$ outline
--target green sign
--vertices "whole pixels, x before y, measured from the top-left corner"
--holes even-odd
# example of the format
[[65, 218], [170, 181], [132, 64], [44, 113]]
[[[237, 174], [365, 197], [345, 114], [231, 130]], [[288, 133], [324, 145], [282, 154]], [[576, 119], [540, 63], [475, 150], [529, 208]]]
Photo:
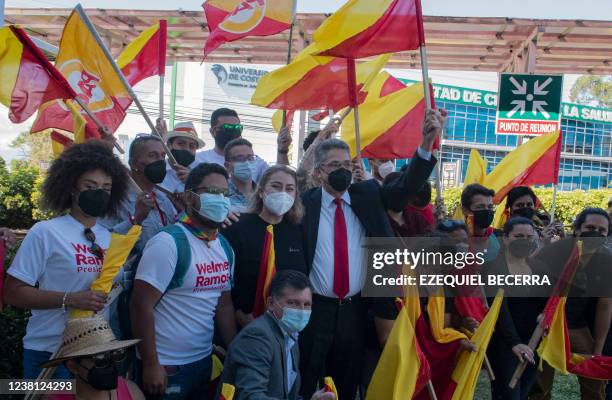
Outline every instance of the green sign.
[[[458, 104], [490, 108], [495, 108], [497, 105], [497, 93], [495, 92], [433, 83], [434, 98], [439, 101], [443, 101]], [[562, 103], [561, 112], [563, 118], [589, 122], [612, 123], [612, 110], [593, 107], [569, 103]], [[398, 79], [406, 84], [412, 84], [417, 82], [416, 80], [404, 79]]]

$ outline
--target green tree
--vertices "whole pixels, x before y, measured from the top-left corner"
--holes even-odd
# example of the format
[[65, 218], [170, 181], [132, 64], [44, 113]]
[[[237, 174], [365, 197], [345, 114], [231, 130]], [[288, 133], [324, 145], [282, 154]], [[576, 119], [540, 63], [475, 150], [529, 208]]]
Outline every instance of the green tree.
[[604, 108], [612, 108], [612, 76], [603, 76], [585, 75], [577, 79], [570, 91], [570, 101], [581, 104], [592, 105]]
[[14, 161], [10, 170], [7, 168], [4, 160], [0, 158], [0, 226], [4, 226], [12, 228], [29, 228], [35, 222], [32, 213], [34, 205], [32, 198], [32, 193], [35, 189], [35, 182], [40, 174], [40, 170], [24, 161]]
[[45, 169], [53, 158], [52, 146], [50, 136], [45, 133], [30, 134], [28, 131], [23, 131], [13, 140], [9, 146], [12, 148], [19, 149], [22, 157], [30, 166], [38, 168]]

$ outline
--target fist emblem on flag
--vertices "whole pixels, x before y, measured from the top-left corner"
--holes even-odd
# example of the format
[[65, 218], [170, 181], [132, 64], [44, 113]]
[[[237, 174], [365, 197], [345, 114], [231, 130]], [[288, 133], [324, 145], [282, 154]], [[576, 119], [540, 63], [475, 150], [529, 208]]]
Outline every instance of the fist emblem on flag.
[[[77, 59], [71, 59], [60, 65], [59, 69], [63, 76], [64, 76], [81, 99], [83, 99], [94, 112], [103, 111], [114, 108], [114, 103], [110, 97], [105, 93], [101, 86], [101, 78], [95, 74], [86, 70], [83, 64]], [[58, 102], [65, 108], [62, 102]]]
[[262, 20], [265, 14], [267, 2], [266, 0], [243, 0], [236, 8], [232, 14], [219, 25], [219, 28], [230, 33], [238, 34], [248, 32], [254, 29]]

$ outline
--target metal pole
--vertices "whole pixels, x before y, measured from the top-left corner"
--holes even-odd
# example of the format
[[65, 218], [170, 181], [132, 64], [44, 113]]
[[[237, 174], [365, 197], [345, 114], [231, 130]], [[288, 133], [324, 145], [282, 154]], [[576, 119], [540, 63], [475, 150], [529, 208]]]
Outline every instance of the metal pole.
[[93, 24], [84, 11], [81, 5], [79, 3], [75, 9], [82, 19], [94, 37], [94, 38], [103, 51], [111, 66], [117, 75], [136, 106], [149, 126], [152, 133], [156, 135], [161, 139], [164, 149], [171, 164], [174, 165], [178, 164], [152, 121], [144, 109], [133, 89], [114, 60], [110, 52], [103, 42]]
[[165, 75], [160, 75], [159, 78], [159, 117], [162, 121], [164, 118], [164, 85]]
[[169, 120], [170, 130], [174, 130], [175, 120], [176, 98], [177, 76], [178, 62], [174, 61], [172, 69], [171, 90], [170, 97], [170, 101]]

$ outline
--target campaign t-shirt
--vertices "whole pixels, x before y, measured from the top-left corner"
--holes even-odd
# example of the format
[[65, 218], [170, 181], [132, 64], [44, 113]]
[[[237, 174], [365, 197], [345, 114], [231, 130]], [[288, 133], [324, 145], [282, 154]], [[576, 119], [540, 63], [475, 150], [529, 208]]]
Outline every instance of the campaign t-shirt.
[[[22, 243], [7, 273], [13, 277], [33, 287], [38, 283], [40, 290], [64, 292], [75, 292], [89, 289], [92, 281], [96, 279], [102, 267], [102, 260], [89, 251], [91, 243], [87, 240], [84, 234], [85, 227], [70, 215], [67, 215], [37, 223], [31, 228]], [[56, 309], [32, 310], [23, 342], [25, 349], [53, 352], [61, 345], [64, 328], [69, 315], [62, 308]], [[92, 229], [96, 237], [96, 242], [104, 251], [109, 247], [111, 233], [100, 225], [96, 224]]]
[[[220, 165], [224, 167], [225, 160], [224, 155], [218, 154], [213, 148], [208, 150], [202, 151], [196, 153], [196, 161], [194, 162], [196, 165], [202, 163], [214, 163]], [[255, 158], [256, 166], [256, 170], [254, 180], [257, 183], [263, 174], [269, 167], [268, 163], [264, 160], [258, 157]]]
[[[191, 264], [184, 277], [182, 286], [167, 291], [161, 298], [154, 310], [157, 354], [161, 365], [182, 365], [194, 362], [210, 355], [212, 351], [215, 309], [222, 292], [231, 290], [231, 266], [219, 239], [205, 243], [194, 236], [180, 224], [178, 224], [187, 236], [191, 252]], [[147, 243], [138, 266], [135, 279], [144, 281], [164, 293], [170, 284], [177, 264], [178, 252], [174, 238], [166, 232], [160, 232]]]

